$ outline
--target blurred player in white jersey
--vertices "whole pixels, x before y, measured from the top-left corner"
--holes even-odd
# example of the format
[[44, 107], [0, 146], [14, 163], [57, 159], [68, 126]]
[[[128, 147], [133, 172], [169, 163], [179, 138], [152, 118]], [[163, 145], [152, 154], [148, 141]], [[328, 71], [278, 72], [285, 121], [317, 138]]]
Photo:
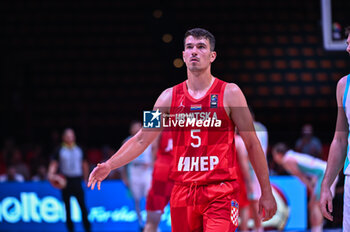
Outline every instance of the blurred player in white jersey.
[[[151, 184], [152, 174], [153, 154], [152, 145], [148, 146], [142, 154], [128, 164], [124, 169], [122, 173], [122, 177], [125, 184], [129, 189], [131, 193], [135, 203], [135, 210], [137, 214], [138, 218], [138, 222], [141, 230], [143, 230], [144, 224], [141, 215], [140, 202], [143, 197], [147, 197]], [[123, 141], [123, 145], [126, 142], [140, 130], [142, 126], [141, 122], [137, 121], [133, 121], [130, 126], [130, 136]]]
[[[323, 179], [325, 173], [326, 167], [326, 162], [310, 155], [296, 152], [288, 149], [286, 145], [282, 143], [279, 143], [274, 146], [272, 150], [273, 158], [275, 162], [283, 167], [287, 171], [291, 174], [299, 178], [306, 186], [310, 194], [309, 203], [308, 202], [310, 225], [311, 223], [311, 232], [319, 232], [323, 231], [323, 219], [319, 203], [320, 197], [321, 187], [321, 183]], [[333, 198], [337, 180], [336, 178], [331, 187], [332, 196]]]

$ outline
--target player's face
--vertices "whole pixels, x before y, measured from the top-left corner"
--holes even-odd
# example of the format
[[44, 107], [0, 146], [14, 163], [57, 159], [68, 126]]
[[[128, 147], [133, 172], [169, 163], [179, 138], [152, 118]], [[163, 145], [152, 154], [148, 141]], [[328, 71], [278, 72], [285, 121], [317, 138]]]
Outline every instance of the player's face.
[[350, 35], [349, 33], [346, 43], [347, 43], [347, 47], [346, 50], [350, 56]]
[[183, 59], [187, 67], [190, 71], [198, 71], [203, 70], [208, 68], [215, 59], [216, 57], [216, 52], [210, 50], [210, 44], [208, 39], [202, 38], [196, 38], [192, 36], [188, 36], [185, 41], [185, 48], [183, 52]]

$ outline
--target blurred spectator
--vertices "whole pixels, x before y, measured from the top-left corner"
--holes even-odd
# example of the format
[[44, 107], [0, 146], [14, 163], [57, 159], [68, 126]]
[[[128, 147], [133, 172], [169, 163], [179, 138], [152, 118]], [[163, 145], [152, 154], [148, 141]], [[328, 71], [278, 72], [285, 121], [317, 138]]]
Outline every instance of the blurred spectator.
[[6, 138], [4, 142], [4, 147], [3, 145], [2, 152], [3, 160], [5, 161], [5, 165], [10, 165], [10, 160], [13, 155], [13, 154], [16, 149], [15, 142], [13, 138]]
[[3, 154], [0, 150], [0, 174], [2, 174], [6, 173], [6, 170], [5, 159]]
[[33, 146], [32, 146], [26, 154], [25, 159], [25, 161], [29, 168], [32, 176], [37, 174], [38, 168], [41, 166], [47, 166], [47, 159], [45, 156], [44, 158], [42, 146], [38, 144], [37, 144]]
[[0, 175], [0, 182], [14, 181], [19, 182], [23, 182], [25, 180], [23, 176], [21, 174], [17, 173], [16, 168], [13, 166], [8, 166], [6, 174], [4, 174]]
[[322, 159], [322, 145], [320, 141], [317, 137], [313, 136], [313, 128], [311, 124], [305, 124], [302, 128], [302, 133], [301, 137], [297, 140], [295, 147], [295, 150], [298, 152], [305, 153], [314, 156], [314, 157]]
[[61, 145], [60, 134], [57, 130], [53, 130], [51, 133], [49, 144], [49, 148], [52, 149], [52, 148], [56, 149], [57, 148]]
[[47, 180], [47, 170], [45, 165], [42, 165], [38, 166], [36, 173], [37, 174], [32, 177], [32, 181], [43, 181]]
[[91, 148], [87, 150], [86, 154], [87, 160], [90, 166], [94, 167], [99, 163], [102, 161], [102, 157], [103, 155], [101, 150], [97, 148]]
[[23, 161], [22, 154], [20, 150], [19, 149], [15, 149], [13, 153], [13, 155], [11, 159], [10, 164], [15, 168], [17, 173], [21, 174], [25, 179], [25, 180], [29, 180], [30, 178], [30, 172], [28, 167]]
[[16, 173], [21, 174], [21, 175], [25, 180], [29, 180], [30, 174], [28, 166], [24, 163], [22, 158], [22, 154], [19, 148], [16, 147], [15, 142], [13, 138], [9, 138], [5, 139], [3, 148], [1, 153], [2, 157], [1, 159], [4, 161], [5, 165], [0, 169], [6, 169], [6, 167], [10, 167], [10, 166], [16, 169]]

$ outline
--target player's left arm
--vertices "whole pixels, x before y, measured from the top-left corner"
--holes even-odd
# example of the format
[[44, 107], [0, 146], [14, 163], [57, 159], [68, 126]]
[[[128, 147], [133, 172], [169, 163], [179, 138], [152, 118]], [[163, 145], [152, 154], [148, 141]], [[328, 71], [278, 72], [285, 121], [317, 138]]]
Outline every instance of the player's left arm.
[[[93, 190], [96, 184], [98, 189], [100, 190], [101, 183], [109, 174], [112, 170], [118, 168], [127, 164], [133, 160], [138, 156], [142, 154], [145, 150], [161, 132], [161, 130], [148, 130], [145, 128], [141, 128], [136, 134], [121, 146], [121, 148], [106, 161], [98, 164], [90, 174], [88, 183], [88, 187]], [[154, 106], [154, 110], [162, 109], [162, 113], [168, 113], [171, 105], [172, 97], [172, 87], [162, 92], [158, 98]]]
[[234, 84], [230, 83], [226, 87], [224, 97], [224, 105], [230, 117], [237, 127], [246, 147], [250, 161], [258, 178], [260, 184], [262, 195], [259, 202], [259, 211], [262, 215], [262, 211], [264, 208], [265, 212], [264, 220], [270, 219], [275, 213], [277, 209], [276, 202], [273, 196], [269, 178], [268, 168], [265, 156], [262, 149], [254, 128], [252, 117], [248, 108], [246, 100], [242, 92], [238, 86]]

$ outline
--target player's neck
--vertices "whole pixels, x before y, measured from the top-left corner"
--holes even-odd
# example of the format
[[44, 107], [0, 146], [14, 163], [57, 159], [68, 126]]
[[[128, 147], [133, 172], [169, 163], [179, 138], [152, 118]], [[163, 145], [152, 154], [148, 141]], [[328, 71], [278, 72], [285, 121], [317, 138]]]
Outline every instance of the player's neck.
[[209, 89], [213, 82], [214, 82], [214, 78], [211, 74], [210, 69], [203, 72], [192, 72], [188, 70], [187, 74], [188, 74], [187, 86], [189, 90], [194, 91], [200, 91]]

